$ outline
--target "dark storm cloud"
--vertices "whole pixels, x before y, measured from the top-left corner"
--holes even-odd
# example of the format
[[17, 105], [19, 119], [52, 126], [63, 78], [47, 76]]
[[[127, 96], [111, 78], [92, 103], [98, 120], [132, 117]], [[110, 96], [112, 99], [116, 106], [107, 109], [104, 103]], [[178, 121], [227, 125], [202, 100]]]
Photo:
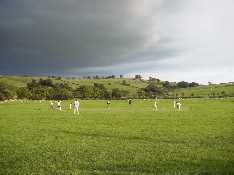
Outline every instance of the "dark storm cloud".
[[[144, 0], [25, 0], [0, 0], [0, 74], [38, 74], [42, 75], [51, 74], [69, 75], [92, 74], [128, 74], [142, 72], [146, 74], [151, 72], [159, 73], [163, 78], [170, 80], [188, 80], [192, 79], [201, 81], [220, 81], [224, 80], [233, 81], [234, 54], [233, 49], [234, 37], [233, 33], [234, 23], [233, 0], [223, 0]], [[215, 73], [211, 77], [210, 72]]]
[[[13, 0], [9, 1], [3, 0], [0, 3], [0, 57], [1, 61], [0, 68], [1, 73], [40, 73], [61, 72], [66, 71], [72, 68], [79, 68], [104, 66], [135, 61], [142, 61], [138, 54], [144, 54], [148, 48], [151, 53], [155, 52], [151, 45], [152, 41], [156, 46], [159, 39], [157, 28], [158, 9], [160, 3], [156, 1], [147, 0], [143, 2], [139, 0], [79, 0], [39, 0], [20, 0], [22, 1]], [[155, 51], [162, 53], [165, 51]]]

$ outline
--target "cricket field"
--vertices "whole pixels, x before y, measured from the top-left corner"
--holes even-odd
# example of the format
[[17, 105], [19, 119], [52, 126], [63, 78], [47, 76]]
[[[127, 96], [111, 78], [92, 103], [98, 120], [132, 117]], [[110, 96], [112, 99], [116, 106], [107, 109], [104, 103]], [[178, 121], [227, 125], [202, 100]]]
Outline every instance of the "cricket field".
[[40, 101], [14, 102], [0, 103], [0, 174], [3, 175], [152, 175], [158, 174], [169, 175], [185, 175], [189, 174], [218, 175], [223, 174], [234, 175], [234, 99], [188, 99], [182, 101], [182, 111], [173, 110], [173, 100], [158, 100], [159, 110], [153, 111], [154, 100], [134, 100], [130, 106], [126, 100], [118, 101], [111, 101], [110, 109], [107, 109], [106, 100], [84, 100], [80, 101], [80, 115], [73, 115], [73, 113], [69, 108], [70, 101], [62, 102], [63, 107], [63, 111], [55, 110], [50, 109], [48, 101], [38, 102]]

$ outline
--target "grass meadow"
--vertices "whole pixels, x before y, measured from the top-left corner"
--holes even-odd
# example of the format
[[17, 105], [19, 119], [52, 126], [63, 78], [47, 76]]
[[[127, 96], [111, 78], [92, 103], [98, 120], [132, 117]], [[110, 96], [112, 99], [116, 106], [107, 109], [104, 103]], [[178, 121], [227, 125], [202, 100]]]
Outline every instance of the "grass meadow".
[[80, 115], [75, 117], [69, 109], [69, 101], [63, 103], [64, 111], [52, 110], [49, 107], [49, 102], [45, 101], [41, 103], [37, 101], [29, 101], [24, 103], [16, 102], [6, 103], [0, 104], [0, 175], [7, 175], [115, 175], [146, 175], [163, 174], [167, 175], [198, 174], [209, 175], [218, 174], [234, 174], [234, 99], [188, 99], [182, 101], [182, 111], [174, 111], [172, 100], [159, 100], [159, 111], [153, 112], [153, 101], [147, 100], [135, 100], [131, 106], [125, 101], [112, 101], [110, 110], [106, 110], [106, 101], [97, 100], [81, 101]]

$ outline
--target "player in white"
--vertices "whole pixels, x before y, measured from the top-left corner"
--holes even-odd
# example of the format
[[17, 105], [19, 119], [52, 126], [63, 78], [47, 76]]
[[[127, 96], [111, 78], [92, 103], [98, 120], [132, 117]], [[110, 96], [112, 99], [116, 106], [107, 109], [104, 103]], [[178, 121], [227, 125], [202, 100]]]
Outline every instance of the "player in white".
[[58, 110], [62, 111], [62, 106], [61, 105], [62, 101], [60, 100], [61, 101], [57, 101], [57, 106]]
[[176, 103], [177, 103], [175, 99], [174, 100], [174, 109], [176, 109]]
[[70, 103], [69, 108], [71, 111], [72, 107], [72, 103]]
[[155, 99], [154, 106], [153, 110], [156, 111], [158, 110], [158, 105], [156, 100]]
[[109, 99], [107, 102], [107, 108], [109, 111], [111, 103]]
[[77, 99], [74, 101], [73, 108], [74, 111], [73, 111], [75, 115], [77, 113], [79, 116], [79, 108], [80, 104], [78, 100]]
[[53, 101], [50, 101], [50, 108], [53, 109], [54, 109], [54, 105]]
[[132, 103], [132, 99], [129, 99], [128, 102], [130, 106]]
[[176, 107], [180, 112], [182, 104], [180, 102], [176, 102]]

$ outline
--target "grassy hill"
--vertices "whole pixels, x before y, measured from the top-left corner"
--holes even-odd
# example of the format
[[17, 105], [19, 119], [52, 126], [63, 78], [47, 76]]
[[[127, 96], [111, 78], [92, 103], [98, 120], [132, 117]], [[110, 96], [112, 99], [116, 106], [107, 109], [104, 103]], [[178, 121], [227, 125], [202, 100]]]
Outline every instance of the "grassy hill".
[[183, 96], [182, 94], [184, 93], [184, 96], [198, 96], [204, 97], [210, 95], [215, 94], [219, 96], [219, 95], [223, 95], [234, 96], [234, 85], [232, 84], [221, 84], [217, 85], [202, 85], [197, 87], [187, 88], [183, 88], [177, 89], [173, 92], [181, 96]]
[[[120, 90], [124, 90], [129, 91], [130, 96], [135, 96], [137, 92], [139, 89], [147, 87], [150, 83], [149, 81], [143, 80], [139, 80], [123, 78], [100, 79], [89, 79], [67, 78], [62, 78], [54, 77], [56, 78], [51, 78], [54, 83], [66, 83], [70, 86], [75, 89], [82, 85], [93, 85], [94, 83], [98, 83], [102, 84], [110, 91], [115, 88], [119, 88]], [[226, 96], [234, 96], [234, 84], [220, 84], [218, 85], [201, 85], [196, 87], [184, 88], [177, 88], [170, 90], [169, 94], [173, 96], [178, 95], [176, 96], [189, 97], [206, 97], [209, 95], [215, 94], [217, 96], [225, 95]], [[0, 76], [0, 82], [4, 82], [10, 85], [12, 85], [18, 87], [25, 87], [28, 83], [32, 81], [32, 79], [36, 79], [36, 80], [41, 78], [45, 79], [49, 77], [39, 77], [17, 76]], [[163, 82], [162, 80], [161, 83]]]
[[[126, 90], [130, 92], [131, 95], [136, 94], [137, 90], [141, 88], [145, 88], [148, 84], [148, 82], [144, 80], [136, 80], [123, 78], [101, 79], [84, 79], [60, 78], [50, 78], [52, 79], [54, 83], [66, 83], [70, 86], [75, 89], [82, 85], [93, 85], [94, 83], [98, 83], [102, 84], [110, 91], [115, 88], [118, 88], [122, 90]], [[12, 85], [18, 87], [25, 87], [27, 84], [28, 83], [32, 81], [32, 79], [36, 79], [37, 80], [41, 78], [44, 79], [49, 78], [47, 77], [32, 77], [14, 76], [4, 76], [0, 77], [0, 82], [4, 82], [10, 85]], [[125, 84], [123, 84], [123, 81], [125, 81]]]

